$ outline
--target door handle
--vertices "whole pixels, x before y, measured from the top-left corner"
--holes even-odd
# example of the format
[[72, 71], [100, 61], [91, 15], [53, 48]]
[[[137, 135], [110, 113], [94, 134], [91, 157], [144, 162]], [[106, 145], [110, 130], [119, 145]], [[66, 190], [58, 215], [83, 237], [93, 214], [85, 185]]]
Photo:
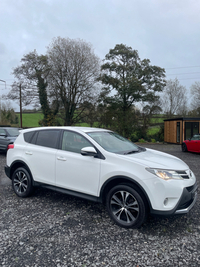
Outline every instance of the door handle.
[[66, 161], [66, 158], [62, 157], [57, 157], [57, 160]]
[[34, 154], [30, 151], [26, 151], [25, 154], [30, 155]]

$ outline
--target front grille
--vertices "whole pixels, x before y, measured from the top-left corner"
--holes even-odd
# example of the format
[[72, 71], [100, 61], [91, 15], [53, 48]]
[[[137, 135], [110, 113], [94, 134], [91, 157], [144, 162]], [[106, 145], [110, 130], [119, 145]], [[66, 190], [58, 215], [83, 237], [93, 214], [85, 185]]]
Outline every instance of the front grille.
[[190, 178], [186, 172], [187, 171], [175, 171], [184, 179], [189, 179]]

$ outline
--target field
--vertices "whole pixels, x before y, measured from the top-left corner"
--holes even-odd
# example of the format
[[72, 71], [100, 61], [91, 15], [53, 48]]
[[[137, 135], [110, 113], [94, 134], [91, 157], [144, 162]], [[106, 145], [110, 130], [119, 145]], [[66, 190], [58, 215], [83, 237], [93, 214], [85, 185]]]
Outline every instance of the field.
[[[39, 127], [39, 121], [43, 119], [43, 114], [38, 112], [39, 113], [23, 113], [22, 116], [22, 127], [24, 128], [35, 127]], [[161, 117], [154, 117], [151, 122], [152, 126], [150, 127], [149, 128], [147, 133], [150, 137], [151, 136], [155, 134], [160, 130], [160, 124], [162, 124], [165, 118]], [[77, 126], [88, 127], [89, 127], [89, 124], [85, 123], [78, 123]], [[19, 117], [19, 123], [20, 121], [20, 116], [17, 112], [18, 119]], [[98, 123], [94, 123], [94, 128], [97, 124]]]
[[[43, 114], [41, 113], [23, 113], [22, 116], [22, 126], [23, 128], [30, 127], [36, 127], [40, 126], [38, 122], [43, 119]], [[20, 114], [17, 114], [17, 115], [19, 119], [20, 122]]]

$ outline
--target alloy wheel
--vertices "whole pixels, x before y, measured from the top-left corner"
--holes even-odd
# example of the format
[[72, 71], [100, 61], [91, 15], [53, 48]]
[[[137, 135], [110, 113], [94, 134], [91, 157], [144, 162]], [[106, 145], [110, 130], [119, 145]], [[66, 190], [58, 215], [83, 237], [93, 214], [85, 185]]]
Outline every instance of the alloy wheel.
[[134, 223], [137, 219], [139, 215], [139, 205], [135, 197], [130, 193], [126, 191], [121, 191], [123, 190], [115, 192], [111, 198], [111, 200], [110, 204], [111, 210], [114, 216], [118, 221], [122, 223], [129, 224]]
[[27, 189], [28, 185], [28, 181], [27, 176], [23, 171], [19, 171], [17, 172], [16, 172], [14, 180], [14, 187], [17, 193], [18, 192], [20, 194], [25, 193]]

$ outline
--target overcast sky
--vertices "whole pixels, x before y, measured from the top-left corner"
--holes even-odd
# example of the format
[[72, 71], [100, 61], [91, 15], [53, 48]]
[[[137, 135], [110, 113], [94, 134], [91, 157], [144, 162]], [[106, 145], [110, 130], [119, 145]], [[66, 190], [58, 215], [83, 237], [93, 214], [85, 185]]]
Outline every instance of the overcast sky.
[[[189, 89], [192, 83], [196, 81], [200, 81], [200, 0], [0, 0], [0, 80], [6, 81], [6, 86], [7, 90], [12, 83], [14, 78], [11, 74], [13, 68], [19, 65], [22, 56], [36, 49], [39, 55], [46, 53], [46, 49], [54, 37], [60, 36], [61, 37], [75, 39], [79, 38], [92, 44], [96, 55], [103, 59], [108, 52], [112, 48], [117, 44], [123, 43], [138, 51], [141, 59], [148, 58], [152, 64], [166, 69], [167, 79], [173, 79], [177, 77], [182, 85]], [[5, 83], [0, 81], [0, 96], [5, 92]]]

